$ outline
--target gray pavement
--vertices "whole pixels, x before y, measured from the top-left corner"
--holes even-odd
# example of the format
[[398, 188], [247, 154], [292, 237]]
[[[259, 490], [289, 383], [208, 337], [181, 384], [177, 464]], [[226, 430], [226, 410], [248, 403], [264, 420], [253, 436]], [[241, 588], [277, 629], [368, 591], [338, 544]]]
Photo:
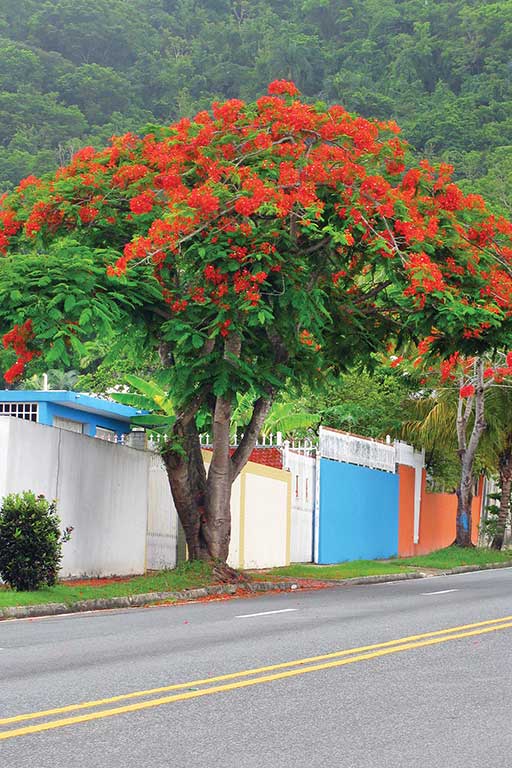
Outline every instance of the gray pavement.
[[[255, 685], [0, 741], [0, 768], [162, 768], [221, 768], [410, 768], [508, 768], [512, 763], [512, 734], [509, 723], [512, 701], [511, 628]], [[261, 598], [5, 622], [0, 623], [0, 718], [230, 673], [512, 615], [512, 568], [383, 585], [343, 587], [315, 592], [268, 595]], [[0, 724], [0, 730], [19, 726]]]

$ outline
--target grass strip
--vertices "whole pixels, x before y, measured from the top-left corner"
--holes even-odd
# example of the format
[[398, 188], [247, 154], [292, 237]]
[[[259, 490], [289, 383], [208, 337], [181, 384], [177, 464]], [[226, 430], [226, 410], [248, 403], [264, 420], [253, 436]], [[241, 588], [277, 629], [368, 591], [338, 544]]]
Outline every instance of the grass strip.
[[19, 606], [36, 605], [50, 603], [64, 603], [68, 605], [82, 600], [107, 598], [157, 592], [178, 591], [211, 585], [213, 581], [211, 566], [202, 562], [197, 561], [180, 564], [176, 569], [104, 583], [100, 585], [90, 585], [77, 583], [67, 584], [64, 580], [53, 587], [47, 587], [37, 591], [23, 592], [18, 592], [5, 587], [0, 587], [0, 608]]
[[461, 566], [472, 565], [487, 565], [497, 563], [512, 562], [512, 550], [497, 551], [486, 548], [464, 548], [452, 546], [425, 555], [377, 561], [362, 560], [345, 562], [331, 565], [301, 564], [292, 564], [286, 567], [270, 569], [251, 574], [254, 579], [267, 579], [271, 577], [309, 578], [321, 580], [354, 578], [367, 576], [393, 574], [412, 572], [418, 568], [423, 568], [447, 570]]
[[489, 548], [465, 548], [452, 546], [424, 555], [398, 559], [393, 561], [399, 564], [421, 567], [435, 568], [445, 570], [461, 566], [472, 565], [486, 565], [495, 563], [512, 562], [512, 550], [497, 551]]
[[[98, 584], [62, 581], [53, 587], [31, 592], [18, 592], [0, 585], [0, 608], [57, 603], [72, 604], [83, 600], [119, 597], [156, 592], [169, 592], [208, 586], [213, 583], [212, 568], [208, 563], [196, 561], [180, 564], [176, 569], [110, 581], [106, 578]], [[484, 548], [461, 548], [453, 546], [425, 555], [379, 561], [365, 560], [351, 561], [331, 565], [299, 564], [247, 573], [248, 578], [259, 581], [283, 578], [334, 580], [412, 572], [418, 568], [446, 570], [466, 565], [487, 565], [495, 563], [512, 562], [512, 550], [497, 551]]]
[[367, 576], [406, 573], [415, 570], [409, 566], [394, 562], [382, 561], [359, 560], [330, 565], [300, 564], [293, 564], [289, 566], [271, 569], [250, 574], [253, 578], [262, 579], [273, 577], [308, 578], [322, 580], [334, 580]]

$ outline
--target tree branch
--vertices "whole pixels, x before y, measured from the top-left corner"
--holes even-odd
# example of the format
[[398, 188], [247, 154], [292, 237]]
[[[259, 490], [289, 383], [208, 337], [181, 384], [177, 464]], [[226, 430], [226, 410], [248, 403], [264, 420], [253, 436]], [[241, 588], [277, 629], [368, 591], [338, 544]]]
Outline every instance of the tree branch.
[[472, 462], [476, 454], [481, 435], [486, 430], [485, 415], [485, 398], [483, 372], [483, 362], [481, 358], [477, 358], [475, 365], [476, 380], [475, 393], [475, 419], [467, 451], [468, 458]]
[[260, 397], [255, 403], [250, 422], [246, 430], [240, 443], [231, 458], [231, 477], [233, 482], [239, 474], [247, 462], [255, 446], [262, 427], [272, 404], [272, 394], [268, 398]]
[[210, 391], [210, 386], [205, 384], [192, 399], [184, 409], [182, 412], [177, 414], [176, 423], [185, 426], [193, 419], [194, 419], [199, 409], [206, 399]]
[[[458, 444], [458, 450], [461, 460], [466, 449], [466, 432], [467, 422], [469, 418], [473, 402], [473, 397], [469, 397], [466, 403], [466, 409], [462, 408], [464, 403], [463, 398], [459, 395], [458, 399], [456, 424]], [[460, 387], [462, 387], [464, 382], [463, 376], [461, 378], [460, 383]]]
[[305, 249], [300, 248], [300, 253], [307, 255], [315, 252], [322, 249], [322, 248], [330, 243], [332, 237], [328, 236], [324, 238], [319, 240], [318, 240], [311, 246]]
[[362, 304], [366, 300], [372, 298], [376, 296], [383, 290], [384, 290], [392, 284], [392, 280], [387, 280], [381, 283], [380, 283], [371, 290], [363, 294], [359, 297], [354, 300], [355, 305]]

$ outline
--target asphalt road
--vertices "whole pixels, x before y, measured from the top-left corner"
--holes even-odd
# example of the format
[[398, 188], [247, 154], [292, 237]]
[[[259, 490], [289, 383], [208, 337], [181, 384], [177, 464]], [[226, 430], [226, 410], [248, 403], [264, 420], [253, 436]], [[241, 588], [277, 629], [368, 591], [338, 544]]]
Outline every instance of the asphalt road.
[[0, 767], [6, 768], [245, 768], [509, 768], [512, 763], [512, 732], [509, 725], [512, 700], [512, 569], [483, 572], [382, 585], [343, 587], [315, 592], [283, 594], [252, 599], [4, 622], [0, 624]]

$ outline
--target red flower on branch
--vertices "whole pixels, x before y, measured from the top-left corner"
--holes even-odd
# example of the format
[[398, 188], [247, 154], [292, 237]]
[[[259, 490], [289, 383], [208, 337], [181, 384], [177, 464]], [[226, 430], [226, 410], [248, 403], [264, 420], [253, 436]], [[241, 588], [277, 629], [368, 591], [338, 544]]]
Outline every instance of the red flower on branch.
[[132, 213], [138, 215], [150, 213], [154, 207], [155, 199], [154, 193], [150, 192], [144, 192], [134, 197], [130, 201], [129, 206]]
[[84, 224], [89, 224], [93, 222], [97, 218], [99, 211], [97, 208], [88, 205], [84, 205], [80, 207], [79, 212], [80, 221]]
[[268, 93], [271, 95], [283, 95], [285, 94], [294, 96], [300, 94], [298, 89], [293, 82], [282, 79], [283, 80], [276, 80], [270, 83], [268, 87]]
[[472, 397], [475, 393], [475, 389], [474, 385], [470, 384], [469, 384], [462, 386], [459, 391], [460, 397], [465, 398]]
[[21, 325], [15, 325], [12, 330], [3, 336], [3, 345], [5, 349], [11, 347], [17, 355], [17, 361], [4, 373], [4, 379], [10, 384], [23, 373], [27, 363], [31, 361], [39, 352], [29, 349], [27, 344], [33, 337], [32, 320], [29, 319]]

